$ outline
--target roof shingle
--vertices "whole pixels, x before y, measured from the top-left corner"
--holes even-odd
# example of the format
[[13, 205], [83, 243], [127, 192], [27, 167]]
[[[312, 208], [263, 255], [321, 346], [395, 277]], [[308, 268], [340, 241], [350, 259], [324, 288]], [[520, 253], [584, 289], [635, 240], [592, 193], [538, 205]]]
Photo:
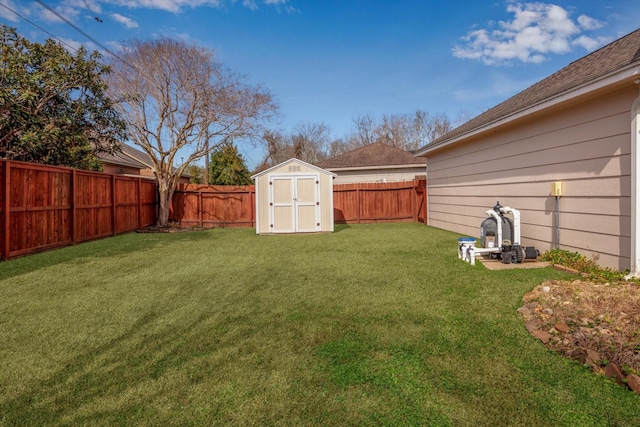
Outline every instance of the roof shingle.
[[412, 153], [403, 150], [399, 148], [390, 146], [383, 143], [373, 143], [321, 162], [317, 166], [325, 169], [340, 168], [386, 166], [415, 165], [421, 165], [426, 163], [426, 158], [415, 157]]

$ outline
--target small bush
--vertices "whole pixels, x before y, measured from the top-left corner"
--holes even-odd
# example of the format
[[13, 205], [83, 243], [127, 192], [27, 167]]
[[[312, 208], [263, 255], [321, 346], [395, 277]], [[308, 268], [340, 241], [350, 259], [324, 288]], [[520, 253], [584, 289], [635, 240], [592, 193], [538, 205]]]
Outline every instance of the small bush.
[[541, 255], [541, 259], [550, 263], [564, 266], [580, 272], [587, 278], [594, 281], [601, 282], [624, 281], [628, 271], [622, 272], [606, 267], [599, 266], [594, 259], [590, 259], [583, 255], [577, 252], [572, 252], [560, 249], [555, 249], [545, 252]]

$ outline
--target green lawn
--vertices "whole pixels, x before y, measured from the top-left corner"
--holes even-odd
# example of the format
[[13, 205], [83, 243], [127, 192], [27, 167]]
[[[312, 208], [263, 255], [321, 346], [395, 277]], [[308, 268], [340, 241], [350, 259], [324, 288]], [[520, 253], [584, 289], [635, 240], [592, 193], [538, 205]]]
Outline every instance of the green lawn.
[[0, 263], [0, 425], [260, 425], [609, 426], [640, 426], [640, 397], [550, 351], [529, 335], [516, 314], [522, 295], [546, 279], [572, 277], [551, 269], [492, 271], [457, 260], [457, 235], [417, 224], [338, 226], [335, 234], [256, 236], [253, 229], [224, 229], [178, 234], [130, 234]]

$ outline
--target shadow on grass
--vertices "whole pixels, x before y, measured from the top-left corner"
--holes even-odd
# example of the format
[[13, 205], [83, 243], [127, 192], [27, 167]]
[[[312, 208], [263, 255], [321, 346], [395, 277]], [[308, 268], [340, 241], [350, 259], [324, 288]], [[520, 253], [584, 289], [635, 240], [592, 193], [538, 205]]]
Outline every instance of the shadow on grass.
[[205, 231], [193, 231], [195, 232], [172, 233], [129, 233], [81, 243], [31, 255], [0, 262], [0, 280], [8, 279], [12, 277], [63, 263], [71, 263], [90, 258], [101, 258], [116, 257], [134, 253], [150, 251], [157, 247], [177, 242], [211, 240], [219, 238], [213, 232]]
[[0, 404], [0, 425], [89, 425], [134, 424], [137, 417], [147, 421], [161, 417], [153, 408], [154, 402], [167, 397], [167, 385], [155, 382], [163, 376], [163, 383], [167, 381], [167, 372], [176, 369], [196, 358], [213, 352], [213, 340], [205, 338], [207, 327], [201, 326], [208, 316], [204, 313], [194, 319], [179, 326], [174, 325], [157, 332], [157, 326], [164, 316], [156, 312], [150, 312], [140, 318], [129, 327], [127, 331], [97, 347], [80, 354], [69, 360], [65, 367], [47, 379], [30, 385], [28, 390]]
[[345, 230], [350, 229], [351, 227], [350, 225], [345, 223], [346, 224], [335, 224], [334, 227], [334, 233], [338, 233]]

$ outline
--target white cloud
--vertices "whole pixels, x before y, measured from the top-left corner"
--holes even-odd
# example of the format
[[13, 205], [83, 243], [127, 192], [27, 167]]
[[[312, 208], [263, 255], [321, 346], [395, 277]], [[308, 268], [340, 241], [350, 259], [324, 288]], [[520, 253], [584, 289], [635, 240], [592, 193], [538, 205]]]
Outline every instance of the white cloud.
[[585, 15], [580, 15], [577, 19], [578, 22], [581, 28], [585, 30], [593, 30], [601, 28], [605, 25], [604, 23], [596, 19], [589, 17]]
[[557, 5], [538, 2], [532, 3], [508, 3], [506, 11], [515, 15], [511, 21], [499, 21], [497, 29], [490, 30], [482, 29], [471, 31], [461, 39], [464, 43], [453, 48], [452, 53], [457, 58], [479, 60], [489, 65], [497, 65], [518, 61], [528, 63], [539, 63], [547, 60], [549, 54], [564, 54], [570, 52], [573, 47], [581, 47], [590, 51], [600, 46], [603, 40], [598, 38], [593, 38], [579, 34], [584, 30], [600, 28], [603, 24], [597, 20], [584, 15], [579, 16], [576, 24], [565, 9]]
[[614, 38], [604, 37], [597, 37], [595, 38], [582, 35], [573, 40], [572, 45], [580, 47], [588, 51], [592, 51], [597, 49], [607, 43], [611, 42]]
[[117, 13], [112, 13], [111, 16], [114, 20], [122, 24], [126, 27], [130, 29], [133, 28], [138, 28], [138, 23], [131, 19]]
[[74, 52], [78, 50], [83, 47], [89, 51], [97, 50], [97, 48], [92, 42], [82, 43], [76, 40], [62, 37], [59, 37], [58, 40], [62, 42], [62, 46], [69, 51]]
[[121, 51], [123, 47], [122, 43], [118, 41], [108, 41], [104, 43], [109, 49], [110, 50], [114, 52]]
[[10, 22], [14, 23], [19, 21], [19, 16], [14, 13], [15, 12], [23, 15], [23, 12], [19, 10], [18, 6], [11, 0], [5, 0], [3, 3], [5, 7], [0, 6], [0, 19], [4, 19]]
[[[288, 13], [297, 12], [297, 10], [288, 4], [290, 0], [262, 0], [261, 3], [265, 5], [271, 7], [275, 7], [279, 11], [284, 11]], [[242, 5], [254, 11], [259, 9], [258, 0], [242, 0]], [[234, 3], [240, 0], [232, 0]]]
[[136, 8], [153, 9], [163, 10], [168, 12], [177, 13], [181, 12], [184, 7], [192, 7], [192, 8], [204, 6], [220, 7], [222, 0], [107, 0], [104, 2], [134, 9]]
[[[149, 9], [160, 10], [172, 13], [179, 13], [186, 8], [211, 7], [222, 7], [226, 4], [240, 2], [243, 6], [254, 10], [260, 8], [258, 3], [270, 7], [283, 8], [288, 11], [292, 8], [288, 5], [290, 0], [173, 0], [63, 0], [53, 9], [74, 23], [80, 15], [97, 15], [102, 13], [101, 3], [125, 7], [132, 9]], [[44, 20], [48, 22], [60, 22], [59, 18], [42, 6], [34, 2], [32, 9]], [[16, 23], [17, 17], [6, 9], [0, 6], [0, 18], [4, 17]], [[113, 13], [112, 17], [129, 28], [135, 28], [128, 25], [138, 24], [131, 20], [126, 23], [123, 15]], [[5, 4], [10, 7], [14, 4], [14, 0], [4, 0]], [[113, 15], [119, 15], [118, 19]]]
[[252, 10], [257, 10], [258, 8], [258, 7], [254, 0], [243, 0], [242, 2], [243, 6], [247, 7]]
[[[179, 13], [185, 8], [189, 7], [194, 8], [203, 6], [220, 7], [229, 2], [237, 2], [240, 0], [104, 0], [107, 3], [133, 8], [157, 9], [175, 13]], [[289, 0], [263, 0], [262, 4], [270, 6], [283, 6], [287, 4]], [[258, 9], [258, 4], [256, 0], [241, 0], [242, 5], [251, 9]]]

